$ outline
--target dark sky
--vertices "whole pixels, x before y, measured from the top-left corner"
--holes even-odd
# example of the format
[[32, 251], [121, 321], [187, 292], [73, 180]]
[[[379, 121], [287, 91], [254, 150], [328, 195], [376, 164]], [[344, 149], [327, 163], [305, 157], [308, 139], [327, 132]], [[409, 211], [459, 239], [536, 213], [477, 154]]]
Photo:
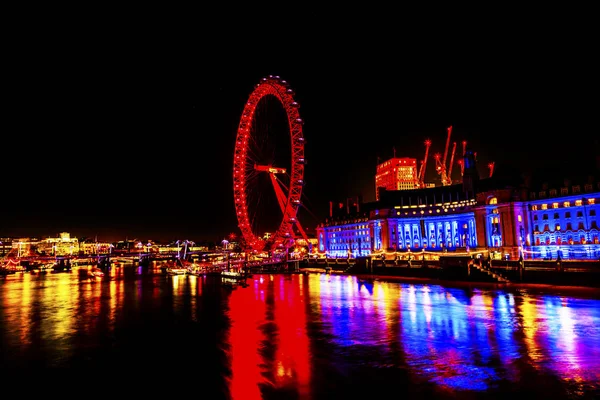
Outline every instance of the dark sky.
[[99, 241], [129, 238], [168, 240], [184, 239], [217, 241], [237, 230], [232, 189], [233, 149], [241, 112], [255, 85], [266, 75], [277, 75], [288, 81], [300, 106], [306, 141], [305, 205], [298, 218], [309, 232], [327, 215], [329, 201], [360, 195], [367, 201], [374, 201], [374, 177], [378, 156], [382, 161], [393, 156], [423, 159], [426, 139], [432, 139], [427, 171], [428, 181], [437, 180], [432, 154], [443, 153], [447, 127], [453, 125], [452, 142], [456, 141], [458, 155], [463, 139], [476, 152], [482, 176], [488, 162], [495, 161], [495, 173], [513, 175], [525, 170], [570, 172], [593, 167], [598, 151], [597, 65], [593, 53], [577, 34], [551, 33], [508, 36], [502, 31], [483, 38], [473, 32], [461, 37], [441, 35], [429, 40], [414, 32], [410, 38], [390, 32], [341, 34], [335, 32], [311, 40], [275, 35], [272, 42], [265, 34], [221, 43], [218, 39], [175, 34], [110, 36], [92, 35], [37, 36], [26, 46], [15, 46], [4, 59], [10, 70], [5, 76], [1, 167], [4, 186], [0, 200], [0, 236], [54, 236], [65, 230], [78, 237], [98, 235]]

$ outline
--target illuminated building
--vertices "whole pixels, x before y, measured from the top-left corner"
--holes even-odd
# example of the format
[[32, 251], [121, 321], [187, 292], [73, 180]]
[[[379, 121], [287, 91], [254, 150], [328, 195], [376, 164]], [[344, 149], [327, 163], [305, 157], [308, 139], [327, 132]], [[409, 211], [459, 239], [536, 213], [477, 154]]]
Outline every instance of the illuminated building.
[[560, 190], [553, 189], [530, 193], [531, 199], [528, 203], [528, 212], [531, 216], [529, 229], [519, 226], [519, 230], [528, 249], [535, 253], [539, 253], [543, 258], [555, 258], [560, 254], [562, 259], [598, 259], [599, 238], [598, 219], [600, 196], [600, 188], [589, 183], [582, 186], [578, 185], [560, 188]]
[[109, 254], [111, 253], [114, 246], [110, 243], [106, 242], [102, 242], [86, 240], [79, 243], [79, 253], [83, 255]]
[[4, 256], [12, 247], [12, 243], [13, 239], [9, 237], [0, 237], [0, 256]]
[[555, 259], [560, 255], [562, 259], [600, 259], [598, 220], [600, 196], [600, 182], [551, 189], [538, 190], [495, 177], [478, 179], [473, 152], [465, 152], [463, 183], [439, 187], [408, 190], [378, 190], [379, 199], [352, 209], [342, 207], [331, 209], [329, 218], [317, 227], [318, 251], [329, 257], [358, 257], [381, 253], [414, 251], [466, 253], [484, 251], [515, 259], [522, 255], [528, 259]]
[[413, 158], [396, 158], [394, 157], [378, 165], [375, 178], [376, 192], [376, 197], [379, 201], [379, 192], [382, 188], [389, 191], [394, 190], [410, 190], [415, 188], [417, 183], [417, 161]]
[[37, 243], [37, 247], [38, 251], [42, 252], [49, 255], [61, 256], [70, 255], [78, 255], [80, 250], [79, 240], [76, 238], [72, 238], [68, 232], [63, 232], [56, 238], [48, 238], [41, 240]]

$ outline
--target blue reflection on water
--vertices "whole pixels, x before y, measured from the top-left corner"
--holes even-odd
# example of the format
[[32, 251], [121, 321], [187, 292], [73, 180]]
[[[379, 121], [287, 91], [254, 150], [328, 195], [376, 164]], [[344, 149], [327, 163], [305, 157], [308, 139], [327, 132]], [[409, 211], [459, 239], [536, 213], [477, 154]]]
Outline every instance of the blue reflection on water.
[[480, 293], [476, 293], [469, 299], [462, 290], [450, 290], [445, 292], [439, 287], [403, 285], [403, 294], [399, 302], [402, 312], [409, 312], [410, 318], [401, 320], [402, 328], [402, 337], [398, 339], [404, 344], [408, 364], [417, 368], [418, 373], [442, 386], [446, 386], [454, 389], [485, 390], [489, 387], [487, 382], [498, 378], [493, 368], [488, 366], [493, 354], [486, 325], [491, 311], [485, 299]]
[[[325, 328], [331, 336], [331, 342], [340, 348], [340, 354], [354, 353], [379, 354], [376, 362], [382, 367], [409, 368], [415, 379], [432, 382], [449, 391], [478, 391], [495, 390], [501, 385], [522, 384], [534, 370], [541, 374], [552, 374], [572, 386], [569, 390], [575, 394], [581, 389], [595, 389], [600, 377], [600, 331], [600, 301], [588, 299], [563, 299], [558, 296], [532, 296], [526, 292], [518, 293], [519, 297], [509, 291], [447, 288], [436, 285], [417, 285], [377, 281], [362, 281], [355, 278], [321, 275], [319, 283], [318, 301]], [[393, 348], [401, 349], [400, 353], [393, 355]]]

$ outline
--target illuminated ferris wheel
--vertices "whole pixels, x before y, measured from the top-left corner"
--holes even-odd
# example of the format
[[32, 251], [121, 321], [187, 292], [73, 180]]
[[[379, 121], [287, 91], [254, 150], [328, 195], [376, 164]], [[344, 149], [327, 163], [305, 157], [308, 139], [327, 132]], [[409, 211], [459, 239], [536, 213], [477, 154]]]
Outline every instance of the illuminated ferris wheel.
[[279, 77], [271, 75], [261, 79], [248, 99], [243, 110], [236, 136], [233, 165], [233, 188], [235, 209], [239, 227], [246, 249], [258, 251], [272, 251], [279, 248], [287, 248], [296, 236], [294, 228], [304, 237], [306, 236], [297, 219], [304, 182], [304, 139], [302, 131], [303, 121], [299, 113], [299, 105], [294, 99], [294, 93], [287, 82]]

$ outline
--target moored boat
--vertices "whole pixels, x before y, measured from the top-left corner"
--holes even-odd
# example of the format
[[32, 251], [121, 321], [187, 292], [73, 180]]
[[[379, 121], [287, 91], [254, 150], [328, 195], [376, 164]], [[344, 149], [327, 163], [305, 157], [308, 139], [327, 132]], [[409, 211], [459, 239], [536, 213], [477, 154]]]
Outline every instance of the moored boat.
[[176, 267], [168, 267], [166, 271], [168, 275], [185, 275], [189, 272], [188, 271], [186, 268]]
[[223, 278], [234, 279], [244, 279], [248, 276], [246, 274], [240, 271], [236, 271], [230, 270], [228, 271], [223, 271], [222, 270], [221, 275]]
[[104, 272], [101, 268], [94, 266], [95, 267], [88, 268], [82, 267], [77, 269], [78, 273], [80, 279], [85, 280], [89, 279], [90, 280], [95, 280], [104, 277], [105, 273]]

